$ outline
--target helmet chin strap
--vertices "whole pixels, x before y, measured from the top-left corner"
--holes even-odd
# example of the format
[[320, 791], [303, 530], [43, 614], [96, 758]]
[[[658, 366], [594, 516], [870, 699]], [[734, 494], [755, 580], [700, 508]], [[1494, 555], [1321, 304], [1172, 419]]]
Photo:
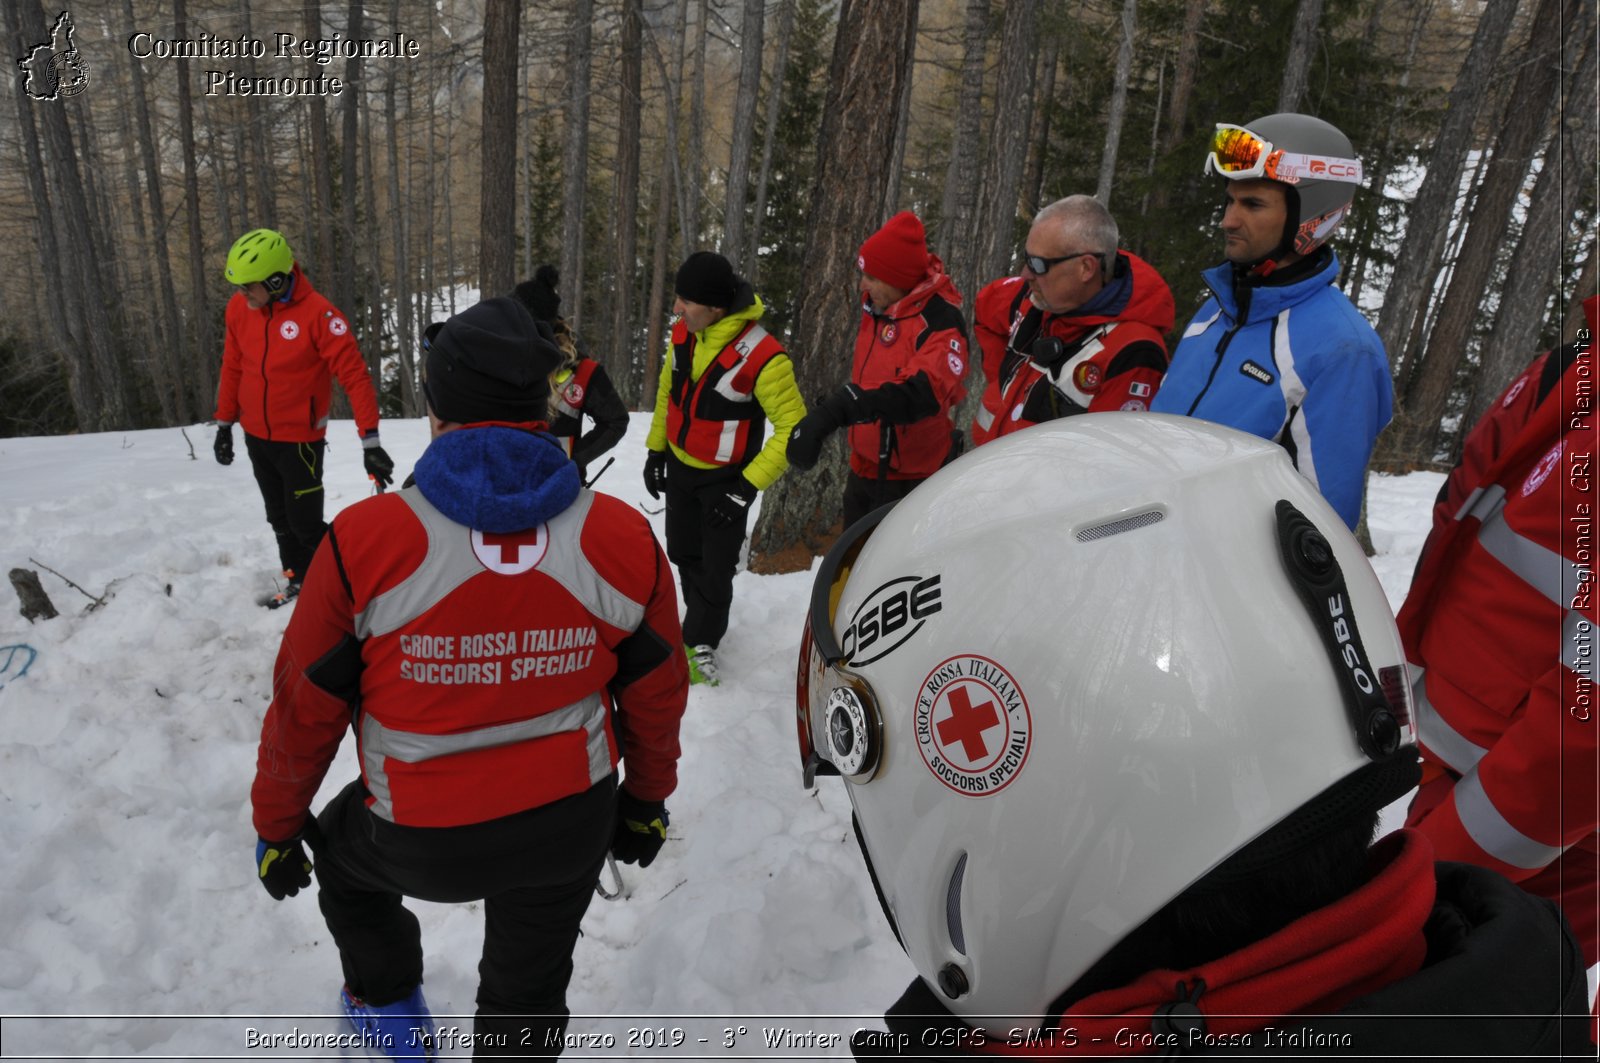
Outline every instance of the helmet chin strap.
[[1281, 182], [1275, 182], [1284, 188], [1286, 215], [1282, 234], [1278, 245], [1264, 257], [1246, 266], [1239, 267], [1240, 275], [1257, 279], [1265, 279], [1284, 264], [1283, 259], [1295, 254], [1294, 246], [1299, 224], [1300, 203], [1298, 191], [1291, 185]]

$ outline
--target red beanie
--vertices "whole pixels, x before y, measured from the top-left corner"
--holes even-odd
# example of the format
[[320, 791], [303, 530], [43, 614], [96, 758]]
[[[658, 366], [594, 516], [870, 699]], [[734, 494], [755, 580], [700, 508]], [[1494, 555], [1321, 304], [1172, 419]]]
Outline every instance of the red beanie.
[[902, 211], [890, 219], [861, 245], [858, 257], [858, 267], [867, 274], [894, 287], [908, 292], [916, 287], [929, 272], [930, 257], [926, 247], [924, 226], [915, 214], [909, 211]]

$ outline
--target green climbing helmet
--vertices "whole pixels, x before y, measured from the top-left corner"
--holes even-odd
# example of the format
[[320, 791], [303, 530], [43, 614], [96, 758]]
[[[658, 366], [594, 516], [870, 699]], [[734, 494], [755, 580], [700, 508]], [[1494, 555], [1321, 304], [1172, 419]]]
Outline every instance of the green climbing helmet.
[[277, 292], [286, 284], [294, 264], [294, 257], [288, 244], [281, 234], [273, 230], [262, 228], [248, 232], [236, 240], [228, 253], [225, 272], [228, 283], [238, 286], [259, 282], [265, 283], [269, 291]]

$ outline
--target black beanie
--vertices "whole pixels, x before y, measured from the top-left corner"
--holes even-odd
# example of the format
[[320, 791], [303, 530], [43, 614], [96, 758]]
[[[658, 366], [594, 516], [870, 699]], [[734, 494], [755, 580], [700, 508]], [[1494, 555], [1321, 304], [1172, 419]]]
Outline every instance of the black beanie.
[[718, 253], [710, 251], [697, 251], [688, 257], [676, 272], [675, 291], [680, 298], [702, 305], [727, 310], [732, 309], [743, 283], [728, 260]]
[[520, 423], [549, 420], [550, 376], [562, 362], [562, 353], [550, 337], [548, 326], [536, 323], [519, 301], [505, 296], [485, 300], [449, 319], [431, 342], [426, 359], [424, 389], [429, 405], [439, 420], [464, 424], [491, 421]]
[[559, 273], [555, 266], [546, 264], [539, 267], [533, 278], [517, 285], [513, 293], [530, 312], [536, 320], [552, 322], [559, 316], [561, 299], [559, 293]]

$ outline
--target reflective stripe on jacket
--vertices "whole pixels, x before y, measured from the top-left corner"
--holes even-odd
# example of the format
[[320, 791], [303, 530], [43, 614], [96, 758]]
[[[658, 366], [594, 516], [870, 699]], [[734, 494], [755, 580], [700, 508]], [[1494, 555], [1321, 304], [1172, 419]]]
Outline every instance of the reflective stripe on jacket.
[[[279, 653], [252, 793], [257, 833], [273, 841], [296, 834], [346, 730], [354, 730], [371, 812], [403, 826], [447, 827], [482, 822], [534, 808], [586, 790], [626, 762], [626, 788], [641, 800], [664, 800], [676, 787], [677, 734], [688, 685], [671, 570], [643, 515], [616, 499], [588, 491], [526, 531], [498, 534], [475, 530], [448, 518], [415, 487], [365, 500], [338, 515], [313, 562]], [[486, 478], [512, 480], [520, 455], [511, 454]]]
[[754, 394], [757, 379], [770, 360], [784, 352], [780, 344], [757, 323], [751, 322], [727, 344], [697, 380], [691, 376], [695, 339], [681, 320], [673, 328], [672, 382], [667, 422], [668, 440], [688, 455], [711, 465], [741, 464], [752, 458], [762, 442], [761, 425], [765, 415]]
[[1593, 685], [1596, 617], [1592, 563], [1595, 435], [1592, 416], [1578, 400], [1593, 372], [1592, 351], [1574, 357], [1553, 392], [1534, 408], [1514, 402], [1546, 364], [1536, 361], [1468, 437], [1461, 466], [1448, 482], [1441, 499], [1457, 506], [1431, 533], [1399, 620], [1413, 675], [1420, 741], [1433, 778], [1445, 772], [1456, 781], [1441, 802], [1412, 810], [1412, 822], [1432, 838], [1442, 857], [1486, 865], [1516, 880], [1526, 880], [1596, 830], [1597, 743]]
[[[1023, 277], [1004, 277], [984, 287], [975, 300], [975, 332], [982, 354], [987, 384], [971, 430], [975, 445], [1047, 420], [1076, 413], [1148, 409], [1161, 386], [1167, 362], [1165, 336], [1174, 321], [1174, 305], [1169, 287], [1152, 266], [1130, 252], [1118, 252], [1119, 277], [1125, 277], [1126, 297], [1099, 312], [1051, 314], [1032, 306]], [[1037, 339], [1058, 338], [1069, 350], [1065, 362], [1050, 371], [1031, 360], [1032, 348]]]
[[1383, 345], [1364, 317], [1334, 284], [1339, 272], [1338, 258], [1329, 251], [1326, 263], [1303, 278], [1282, 285], [1236, 285], [1233, 266], [1227, 262], [1203, 274], [1213, 296], [1200, 308], [1180, 340], [1152, 411], [1201, 417], [1284, 445], [1299, 472], [1314, 484], [1352, 529], [1358, 522], [1368, 461], [1377, 437], [1392, 416], [1392, 383]]

